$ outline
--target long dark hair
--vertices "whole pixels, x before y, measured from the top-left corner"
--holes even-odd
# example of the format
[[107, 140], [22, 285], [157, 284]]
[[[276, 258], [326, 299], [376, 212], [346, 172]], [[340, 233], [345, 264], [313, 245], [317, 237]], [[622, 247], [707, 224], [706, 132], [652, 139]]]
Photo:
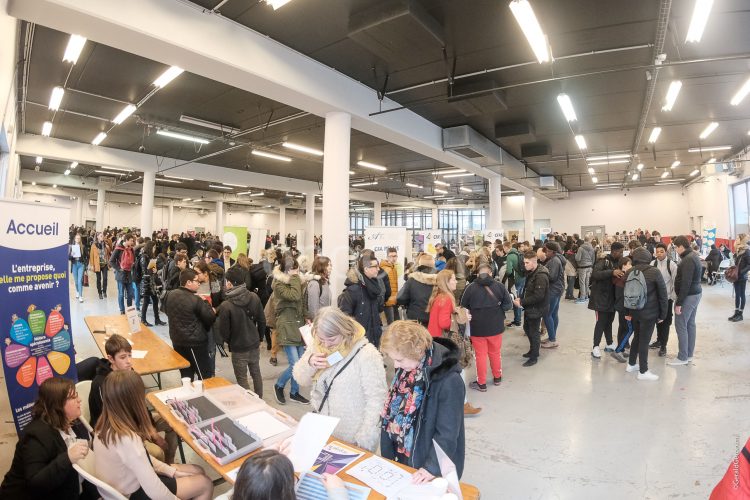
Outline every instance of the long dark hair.
[[53, 377], [47, 379], [40, 385], [37, 399], [32, 408], [32, 420], [40, 419], [54, 428], [58, 430], [67, 431], [70, 427], [70, 423], [66, 417], [64, 407], [68, 399], [76, 393], [74, 382], [69, 379], [62, 377]]
[[270, 498], [276, 500], [296, 500], [296, 495], [294, 489], [294, 469], [290, 460], [284, 455], [274, 450], [264, 450], [249, 457], [243, 464], [238, 473], [234, 488], [233, 500], [266, 500]]

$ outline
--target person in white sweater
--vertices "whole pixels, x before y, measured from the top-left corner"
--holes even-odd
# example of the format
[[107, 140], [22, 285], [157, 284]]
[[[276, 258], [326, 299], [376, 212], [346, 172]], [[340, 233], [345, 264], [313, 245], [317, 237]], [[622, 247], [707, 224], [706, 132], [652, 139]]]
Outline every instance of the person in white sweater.
[[130, 499], [137, 500], [147, 499], [158, 500], [193, 499], [206, 500], [212, 499], [213, 483], [200, 466], [188, 464], [177, 464], [169, 465], [148, 456], [143, 442], [155, 433], [145, 403], [145, 390], [141, 377], [131, 370], [114, 371], [106, 377], [102, 387], [103, 410], [95, 428], [94, 450], [96, 476]]
[[294, 367], [293, 376], [301, 386], [311, 386], [310, 400], [315, 411], [341, 419], [333, 434], [337, 438], [374, 452], [377, 447], [380, 434], [379, 422], [380, 412], [387, 392], [386, 379], [382, 355], [366, 338], [364, 328], [353, 319], [334, 307], [326, 307], [320, 309], [313, 323], [313, 344]]

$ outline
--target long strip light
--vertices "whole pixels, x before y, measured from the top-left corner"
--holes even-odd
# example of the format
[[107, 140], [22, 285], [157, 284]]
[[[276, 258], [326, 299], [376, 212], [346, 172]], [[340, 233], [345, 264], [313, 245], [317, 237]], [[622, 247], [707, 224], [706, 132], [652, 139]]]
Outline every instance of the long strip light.
[[291, 162], [292, 160], [291, 158], [284, 156], [275, 154], [260, 150], [252, 150], [252, 154], [258, 156], [276, 160], [278, 161]]
[[243, 192], [235, 193], [239, 196], [240, 195], [248, 195], [252, 197], [259, 196], [263, 196], [264, 194], [264, 192], [256, 192], [254, 193], [250, 191], [245, 191], [247, 192]]
[[730, 102], [734, 106], [739, 105], [742, 101], [750, 92], [750, 78], [748, 78], [742, 86], [734, 95]]
[[72, 161], [69, 167], [72, 170], [76, 168], [79, 164], [80, 163], [76, 161]]
[[654, 127], [652, 130], [648, 140], [648, 142], [652, 144], [656, 142], [663, 128], [659, 127]]
[[191, 198], [185, 198], [181, 200], [181, 201], [185, 202], [190, 201], [193, 199]]
[[585, 150], [587, 149], [587, 145], [585, 139], [583, 135], [575, 135], [575, 140], [580, 150]]
[[692, 177], [697, 175], [701, 172], [700, 171], [699, 169], [695, 169], [689, 174], [691, 178]]
[[595, 169], [593, 167], [589, 166], [588, 169], [588, 173], [592, 175], [595, 173]]
[[131, 169], [130, 169], [106, 166], [102, 166], [101, 168], [107, 170], [113, 170], [117, 171], [128, 172], [129, 173], [135, 171]]
[[448, 191], [446, 190], [435, 188], [432, 190], [437, 193], [446, 194], [448, 194]]
[[639, 179], [639, 175], [638, 173], [634, 173], [632, 176], [632, 180], [635, 181], [637, 181]]
[[291, 1], [292, 0], [265, 0], [267, 4], [268, 4], [272, 7], [274, 11], [283, 6]]
[[179, 119], [181, 122], [212, 129], [213, 129], [229, 134], [233, 134], [239, 132], [239, 129], [225, 125], [220, 123], [212, 122], [193, 117], [186, 115], [181, 115]]
[[444, 198], [444, 195], [427, 195], [429, 196], [425, 196], [422, 198], [429, 199], [437, 199]]
[[591, 179], [592, 183], [597, 184], [598, 182], [598, 178], [595, 176], [594, 175]]
[[422, 189], [423, 187], [423, 186], [411, 183], [405, 183], [405, 186], [413, 188], [417, 188]]
[[664, 179], [668, 177], [669, 175], [669, 171], [665, 170], [661, 175], [661, 178]]
[[317, 156], [323, 156], [324, 152], [320, 150], [297, 144], [289, 142], [283, 142], [282, 145], [284, 147], [306, 153], [311, 154]]
[[676, 160], [671, 164], [670, 168], [673, 169], [679, 166], [682, 163], [678, 160]]
[[132, 104], [128, 104], [112, 121], [116, 124], [121, 124], [136, 110], [136, 106]]
[[172, 66], [164, 71], [152, 84], [160, 88], [163, 88], [178, 76], [185, 71], [181, 68], [176, 66]]
[[446, 186], [450, 186], [450, 183], [444, 182], [439, 180], [435, 180], [434, 183], [436, 185]]
[[365, 161], [358, 161], [357, 164], [358, 166], [373, 169], [382, 171], [386, 171], [388, 169], [387, 168], [381, 165], [376, 164]]
[[159, 135], [176, 139], [203, 144], [209, 144], [210, 141], [206, 140], [206, 139], [189, 135], [171, 131], [162, 129], [156, 131], [157, 135]]
[[243, 188], [247, 186], [243, 184], [244, 185], [229, 183], [221, 183], [226, 186], [237, 187], [241, 187]]
[[467, 171], [465, 169], [455, 168], [457, 169], [452, 169], [437, 171], [433, 172], [433, 175], [437, 176], [438, 175], [450, 174], [455, 173], [462, 173]]
[[589, 166], [600, 166], [604, 165], [621, 164], [626, 164], [630, 162], [630, 160], [626, 159], [621, 160], [601, 161], [588, 163]]
[[63, 87], [57, 86], [53, 88], [50, 99], [48, 107], [51, 110], [56, 111], [58, 110], [64, 95], [64, 91]]
[[43, 157], [39, 156], [38, 155], [35, 159], [35, 163], [38, 165], [42, 163], [43, 159]]
[[509, 6], [515, 18], [526, 38], [540, 64], [542, 63], [549, 62], [551, 58], [549, 50], [547, 37], [543, 31], [540, 25], [531, 5], [528, 0], [514, 0], [510, 2]]
[[163, 177], [167, 178], [180, 180], [187, 181], [193, 181], [196, 179], [178, 176], [170, 175], [163, 174]]
[[713, 5], [713, 0], [695, 0], [695, 4], [686, 39], [686, 43], [696, 43], [700, 41]]
[[461, 173], [445, 175], [442, 177], [447, 178], [451, 178], [464, 177], [476, 175], [470, 172], [469, 172], [467, 173]]
[[235, 188], [233, 188], [225, 186], [212, 184], [209, 184], [210, 189], [211, 188], [227, 190], [231, 190]]
[[716, 122], [711, 122], [706, 127], [701, 133], [699, 136], [700, 139], [705, 139], [720, 125]]
[[472, 189], [462, 186], [459, 189], [464, 192], [473, 193], [474, 191]]
[[670, 84], [667, 91], [664, 104], [661, 111], [671, 111], [680, 92], [683, 83], [679, 80], [673, 80]]
[[587, 157], [587, 161], [591, 162], [592, 161], [610, 160], [630, 158], [631, 155], [628, 153], [621, 154], [612, 154], [595, 156], [591, 156]]
[[50, 121], [45, 121], [43, 125], [42, 130], [41, 132], [42, 136], [48, 137], [51, 135], [52, 127], [52, 122]]
[[376, 181], [373, 181], [369, 182], [363, 182], [355, 183], [350, 186], [354, 187], [360, 187], [373, 185], [377, 185], [379, 183]]
[[104, 132], [100, 132], [92, 141], [93, 146], [94, 145], [99, 145], [107, 136], [108, 135]]
[[689, 148], [688, 151], [692, 153], [697, 152], [719, 151], [728, 150], [729, 150], [733, 147], [730, 145], [726, 145], [722, 146], [701, 147], [695, 148]]
[[63, 62], [70, 62], [75, 65], [87, 40], [85, 37], [76, 34], [72, 34], [67, 45], [64, 53]]
[[568, 122], [572, 122], [578, 120], [570, 98], [568, 95], [563, 93], [557, 96], [557, 100], [565, 117]]
[[71, 170], [70, 169], [66, 169], [64, 172], [64, 175], [67, 176], [71, 173]]
[[643, 170], [644, 166], [644, 164], [642, 163], [638, 163], [636, 167], [639, 172]]
[[159, 182], [172, 183], [177, 184], [181, 184], [182, 182], [183, 181], [172, 179], [160, 178], [156, 178], [155, 181]]
[[127, 175], [131, 172], [125, 172], [106, 170], [102, 170], [98, 169], [94, 171], [97, 173], [111, 175]]

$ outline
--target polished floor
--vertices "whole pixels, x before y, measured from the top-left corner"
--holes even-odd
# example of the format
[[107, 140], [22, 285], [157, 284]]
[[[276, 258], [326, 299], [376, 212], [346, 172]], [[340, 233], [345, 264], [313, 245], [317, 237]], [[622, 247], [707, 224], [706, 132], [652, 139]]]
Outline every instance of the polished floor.
[[[488, 393], [469, 392], [470, 401], [484, 410], [479, 416], [466, 420], [466, 462], [463, 480], [478, 486], [484, 499], [629, 499], [706, 498], [741, 445], [750, 437], [750, 362], [750, 320], [731, 324], [725, 319], [733, 313], [732, 287], [728, 286], [705, 288], [698, 315], [698, 339], [694, 363], [690, 366], [670, 367], [651, 350], [650, 369], [661, 377], [657, 382], [637, 381], [635, 374], [625, 374], [624, 365], [605, 354], [600, 361], [590, 357], [593, 315], [585, 306], [564, 302], [561, 306], [560, 348], [544, 352], [537, 366], [523, 369], [521, 356], [529, 344], [518, 328], [509, 329], [503, 336], [503, 381], [500, 387], [489, 386]], [[85, 303], [72, 302], [74, 341], [79, 359], [100, 355], [82, 319], [85, 315], [117, 313], [116, 288], [111, 280], [108, 300], [95, 299], [95, 289], [87, 288]], [[9, 469], [16, 440], [3, 381], [0, 390], [0, 475]], [[272, 394], [272, 383], [286, 364], [282, 352], [279, 367], [270, 366], [266, 350], [261, 359], [266, 399], [276, 407]], [[228, 359], [217, 359], [217, 375], [235, 379]], [[283, 409], [298, 418], [309, 408], [291, 402]], [[177, 371], [162, 376], [165, 387], [180, 383]], [[676, 352], [676, 338], [672, 329], [668, 351], [671, 358]], [[168, 341], [168, 327], [158, 327], [154, 329]], [[201, 461], [189, 450], [188, 461]], [[226, 484], [217, 488], [217, 494], [227, 489]]]

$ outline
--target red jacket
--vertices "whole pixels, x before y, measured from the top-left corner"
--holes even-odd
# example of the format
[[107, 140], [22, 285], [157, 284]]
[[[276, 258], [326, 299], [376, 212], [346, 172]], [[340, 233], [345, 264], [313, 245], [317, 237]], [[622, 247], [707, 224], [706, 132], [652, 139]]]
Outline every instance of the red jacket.
[[449, 297], [444, 294], [440, 294], [435, 300], [430, 310], [429, 317], [428, 330], [433, 337], [442, 337], [443, 330], [449, 330], [451, 325], [451, 316], [454, 311], [454, 307], [452, 302]]
[[727, 471], [723, 477], [711, 493], [710, 500], [737, 500], [750, 498], [750, 438], [736, 457], [730, 463]]

